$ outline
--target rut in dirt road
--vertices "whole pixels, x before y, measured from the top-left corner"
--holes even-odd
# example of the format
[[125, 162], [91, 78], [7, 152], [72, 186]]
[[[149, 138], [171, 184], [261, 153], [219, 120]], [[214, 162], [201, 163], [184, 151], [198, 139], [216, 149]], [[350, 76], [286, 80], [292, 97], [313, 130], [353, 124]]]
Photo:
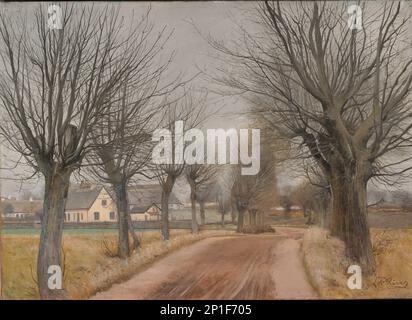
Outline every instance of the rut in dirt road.
[[205, 239], [169, 255], [158, 261], [146, 270], [136, 275], [124, 283], [115, 285], [107, 291], [96, 294], [95, 299], [286, 299], [292, 299], [297, 298], [312, 299], [317, 297], [307, 281], [299, 255], [299, 246], [297, 241], [289, 236], [269, 235], [254, 235]]
[[271, 271], [274, 261], [273, 251], [276, 245], [274, 238], [269, 236], [255, 239], [251, 237], [230, 238], [210, 244], [207, 249], [193, 259], [189, 266], [184, 266], [184, 270], [178, 271], [172, 275], [170, 280], [148, 295], [147, 299], [275, 299], [275, 284], [271, 276]]

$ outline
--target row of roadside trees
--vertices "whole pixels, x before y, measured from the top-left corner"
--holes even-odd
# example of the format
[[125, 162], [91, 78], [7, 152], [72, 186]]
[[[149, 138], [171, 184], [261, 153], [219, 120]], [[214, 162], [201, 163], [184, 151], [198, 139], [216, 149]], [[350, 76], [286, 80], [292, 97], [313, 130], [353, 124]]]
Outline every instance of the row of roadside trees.
[[[296, 2], [292, 3], [265, 1], [257, 4], [252, 14], [254, 26], [240, 25], [240, 37], [224, 42], [207, 37], [210, 44], [226, 62], [211, 79], [223, 88], [223, 94], [240, 95], [249, 103], [251, 125], [263, 128], [260, 172], [254, 176], [240, 175], [240, 167], [233, 166], [220, 175], [219, 188], [228, 191], [220, 193], [219, 210], [237, 212], [238, 231], [242, 231], [245, 211], [254, 216], [272, 205], [276, 193], [275, 150], [281, 149], [277, 137], [287, 140], [286, 146], [297, 143], [298, 156], [305, 159], [318, 181], [327, 189], [331, 200], [328, 229], [345, 242], [348, 255], [362, 266], [364, 273], [373, 273], [375, 266], [367, 221], [367, 184], [374, 179], [389, 184], [393, 178], [409, 172], [411, 159], [406, 151], [412, 144], [412, 114], [408, 108], [412, 80], [410, 44], [407, 40], [408, 19], [401, 10], [401, 3], [392, 2], [379, 5], [365, 2], [358, 4], [363, 13], [363, 29], [348, 28], [346, 4], [334, 2]], [[37, 278], [41, 298], [50, 299], [65, 297], [65, 290], [50, 290], [47, 285], [49, 266], [61, 264], [61, 247], [65, 206], [71, 177], [81, 169], [112, 186], [119, 215], [119, 257], [126, 259], [131, 253], [131, 248], [139, 246], [139, 239], [134, 231], [129, 212], [127, 186], [140, 176], [157, 180], [162, 187], [162, 234], [165, 241], [169, 240], [168, 198], [179, 176], [185, 176], [191, 188], [192, 232], [198, 232], [195, 202], [204, 196], [202, 189], [218, 176], [216, 167], [188, 165], [184, 163], [154, 164], [151, 160], [153, 131], [157, 128], [166, 128], [172, 135], [172, 145], [181, 138], [175, 130], [175, 121], [183, 121], [185, 130], [201, 126], [207, 117], [205, 94], [191, 89], [188, 80], [167, 75], [174, 53], [163, 54], [171, 34], [164, 29], [157, 30], [149, 18], [150, 9], [141, 16], [128, 20], [121, 17], [118, 9], [108, 6], [101, 8], [85, 5], [64, 4], [61, 29], [48, 29], [46, 8], [40, 5], [29, 19], [4, 14], [0, 15], [1, 68], [0, 81], [0, 100], [2, 116], [1, 136], [12, 150], [23, 157], [32, 170], [43, 177], [45, 186], [42, 226], [37, 263]], [[129, 245], [129, 235], [133, 240], [133, 246]]]
[[[119, 237], [118, 246], [118, 257], [125, 259], [130, 256], [132, 250], [139, 246], [139, 238], [135, 233], [130, 216], [127, 194], [127, 186], [139, 177], [157, 179], [162, 187], [162, 233], [165, 240], [169, 240], [168, 215], [168, 197], [178, 176], [185, 172], [192, 186], [192, 194], [207, 176], [205, 172], [182, 165], [153, 165], [150, 160], [153, 145], [152, 136], [154, 129], [161, 127], [172, 127], [177, 120], [183, 120], [188, 127], [199, 126], [205, 118], [205, 95], [187, 87], [191, 79], [183, 80], [181, 75], [174, 77], [167, 73], [175, 55], [165, 49], [171, 34], [166, 28], [157, 29], [150, 19], [150, 8], [140, 16], [126, 19], [119, 14], [119, 7], [107, 6], [76, 5], [67, 3], [62, 5], [61, 29], [48, 29], [47, 7], [39, 5], [30, 16], [20, 17], [5, 12], [0, 15], [1, 68], [0, 83], [0, 99], [2, 119], [1, 136], [9, 148], [23, 157], [34, 173], [42, 176], [45, 184], [41, 232], [37, 263], [37, 282], [41, 299], [66, 298], [65, 290], [52, 290], [48, 287], [49, 267], [62, 265], [61, 249], [65, 206], [72, 175], [81, 170], [113, 188], [118, 212]], [[193, 223], [193, 231], [197, 232], [197, 225]]]
[[372, 3], [367, 1], [357, 3], [362, 17], [362, 28], [354, 28], [348, 23], [347, 4], [342, 2], [299, 2], [265, 1], [256, 5], [250, 14], [253, 18], [243, 24], [239, 21], [239, 36], [225, 42], [206, 37], [210, 44], [224, 57], [225, 65], [210, 77], [221, 84], [223, 93], [242, 95], [251, 104], [251, 112], [297, 146], [301, 158], [311, 162], [330, 191], [331, 207], [328, 227], [332, 234], [345, 242], [348, 256], [361, 265], [364, 274], [375, 272], [375, 265], [367, 220], [367, 184], [373, 180], [385, 183], [391, 183], [411, 170], [409, 148], [412, 144], [412, 114], [410, 110], [410, 93], [412, 78], [411, 44], [408, 37], [410, 31], [408, 10], [401, 10], [402, 2]]
[[[117, 257], [127, 259], [140, 244], [130, 216], [127, 189], [138, 179], [157, 181], [161, 187], [161, 231], [164, 241], [169, 241], [169, 197], [178, 178], [185, 177], [190, 189], [193, 234], [199, 232], [196, 203], [200, 204], [201, 223], [205, 224], [205, 200], [218, 197], [211, 190], [217, 186], [217, 176], [224, 171], [213, 165], [179, 163], [175, 161], [166, 164], [153, 162], [154, 138], [155, 129], [163, 128], [171, 132], [172, 158], [175, 159], [176, 144], [181, 142], [176, 129], [176, 122], [183, 123], [183, 131], [193, 128], [201, 128], [209, 115], [207, 108], [207, 92], [199, 91], [190, 85], [193, 78], [183, 79], [182, 75], [172, 75], [169, 71], [175, 53], [166, 51], [172, 33], [165, 28], [158, 29], [150, 20], [150, 8], [140, 16], [125, 18], [120, 14], [119, 7], [62, 4], [61, 29], [50, 29], [47, 24], [47, 7], [39, 5], [29, 17], [20, 17], [13, 13], [0, 15], [1, 68], [0, 83], [0, 98], [2, 121], [0, 132], [3, 141], [11, 151], [21, 156], [36, 175], [40, 175], [44, 181], [44, 193], [40, 240], [37, 261], [37, 283], [41, 299], [58, 299], [67, 297], [66, 290], [53, 290], [48, 287], [49, 271], [50, 266], [62, 266], [62, 242], [65, 207], [71, 180], [78, 174], [85, 175], [109, 186], [113, 191], [118, 214], [118, 242]], [[244, 178], [235, 169], [231, 174], [230, 187], [218, 189], [225, 198], [221, 211], [224, 215], [231, 208], [233, 222], [238, 211], [239, 231], [243, 225], [243, 213], [252, 198], [258, 204], [257, 197], [270, 182], [263, 175], [249, 179], [247, 190], [243, 190]], [[273, 173], [270, 156], [266, 161], [265, 171]]]

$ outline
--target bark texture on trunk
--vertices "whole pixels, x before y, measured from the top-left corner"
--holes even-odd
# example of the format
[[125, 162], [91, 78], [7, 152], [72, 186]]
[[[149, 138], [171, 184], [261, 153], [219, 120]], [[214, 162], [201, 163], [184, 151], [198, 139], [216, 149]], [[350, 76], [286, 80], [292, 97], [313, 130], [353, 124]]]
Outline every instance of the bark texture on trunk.
[[161, 219], [162, 223], [161, 224], [161, 228], [162, 236], [164, 241], [168, 241], [170, 237], [169, 230], [169, 214], [168, 209], [169, 197], [170, 193], [169, 193], [164, 190], [162, 191], [161, 206]]
[[197, 222], [196, 205], [196, 201], [195, 197], [191, 196], [191, 224], [192, 232], [193, 234], [197, 234], [199, 231], [199, 227]]
[[168, 241], [170, 239], [169, 222], [169, 199], [171, 191], [172, 191], [175, 180], [174, 178], [169, 175], [166, 180], [162, 187], [161, 208], [161, 222], [162, 220], [161, 226], [162, 236], [164, 241]]
[[140, 240], [137, 234], [134, 229], [134, 225], [132, 220], [129, 208], [128, 200], [127, 202], [127, 213], [126, 213], [128, 228], [129, 232], [132, 237], [133, 241], [133, 248], [134, 250], [140, 248]]
[[347, 193], [344, 175], [345, 175], [344, 171], [340, 168], [336, 168], [332, 173], [330, 179], [331, 191], [332, 195], [332, 207], [330, 219], [329, 224], [331, 235], [337, 237], [345, 242], [345, 235], [346, 231], [345, 222], [345, 217], [347, 209]]
[[205, 220], [205, 205], [204, 201], [200, 201], [199, 203], [200, 209], [200, 213], [201, 225], [204, 225], [206, 223]]
[[243, 231], [244, 223], [244, 219], [245, 211], [247, 210], [245, 210], [241, 209], [243, 210], [238, 210], [238, 215], [237, 228], [237, 232], [239, 233]]
[[49, 288], [49, 279], [51, 275], [48, 273], [50, 267], [55, 266], [60, 267], [63, 279], [64, 266], [62, 265], [61, 248], [65, 208], [68, 192], [71, 172], [57, 169], [50, 170], [51, 172], [45, 175], [45, 189], [41, 232], [37, 262], [37, 278], [40, 298], [49, 300], [67, 298], [67, 292], [63, 289], [56, 288], [56, 282], [53, 281], [51, 288]]
[[237, 221], [238, 212], [237, 208], [236, 201], [235, 197], [231, 197], [230, 201], [231, 211], [231, 221], [234, 225]]
[[329, 216], [328, 211], [330, 210], [330, 206], [326, 199], [322, 199], [315, 203], [314, 209], [312, 213], [313, 217], [313, 223], [318, 226], [322, 228], [328, 228], [328, 222], [329, 224], [328, 217]]
[[129, 233], [132, 237], [133, 241], [133, 250], [140, 247], [140, 241], [135, 231], [132, 219], [130, 214], [128, 197], [127, 192], [127, 181], [121, 182], [112, 182], [112, 185], [115, 191], [115, 197], [116, 205], [118, 213], [118, 235], [119, 233], [118, 242], [118, 253], [120, 258], [125, 259], [131, 255], [130, 243], [129, 238]]
[[375, 270], [375, 263], [369, 229], [367, 219], [367, 182], [361, 169], [357, 168], [347, 170], [346, 176], [347, 208], [345, 218], [345, 225], [346, 231], [345, 238], [346, 248], [350, 258], [359, 263], [364, 274], [372, 274]]
[[118, 213], [118, 254], [121, 259], [125, 259], [130, 256], [130, 248], [128, 231], [129, 231], [128, 217], [128, 212], [127, 191], [125, 183], [119, 183], [114, 185], [115, 194], [116, 200], [116, 205]]
[[330, 218], [330, 226], [331, 234], [339, 238], [345, 242], [347, 254], [352, 260], [360, 265], [364, 274], [372, 274], [375, 270], [375, 263], [369, 229], [367, 219], [367, 172], [365, 165], [362, 161], [347, 161], [343, 166], [333, 167], [330, 181], [332, 200], [332, 208]]
[[191, 190], [190, 196], [191, 204], [191, 228], [192, 234], [196, 234], [199, 232], [199, 228], [197, 220], [196, 205], [196, 186], [195, 181], [194, 181], [189, 177], [187, 177]]
[[252, 209], [253, 210], [249, 210], [250, 224], [253, 225], [257, 225], [256, 214], [257, 216], [257, 211]]

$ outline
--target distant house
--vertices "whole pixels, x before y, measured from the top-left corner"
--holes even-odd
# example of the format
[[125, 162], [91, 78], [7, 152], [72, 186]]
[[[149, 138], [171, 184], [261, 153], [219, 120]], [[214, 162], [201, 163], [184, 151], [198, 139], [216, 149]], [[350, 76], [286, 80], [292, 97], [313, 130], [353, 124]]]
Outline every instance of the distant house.
[[39, 200], [17, 200], [13, 199], [5, 199], [1, 201], [0, 210], [2, 217], [6, 219], [27, 220], [39, 220], [39, 216], [43, 206], [43, 202]]
[[[81, 185], [77, 185], [70, 188], [66, 204], [64, 221], [68, 223], [85, 223], [108, 222], [117, 222], [117, 210], [115, 201], [113, 191], [108, 188], [88, 183], [82, 183]], [[160, 220], [162, 188], [158, 185], [137, 185], [128, 188], [129, 209], [133, 221], [155, 221]], [[169, 209], [175, 209], [182, 208], [182, 204], [172, 192], [169, 199]]]
[[105, 187], [88, 184], [81, 184], [83, 185], [73, 187], [69, 191], [65, 209], [65, 213], [64, 222], [78, 222], [82, 223], [101, 222], [116, 222], [117, 220], [116, 206], [111, 196]]
[[160, 220], [161, 215], [160, 214], [161, 211], [159, 207], [155, 204], [150, 204], [152, 205], [144, 206], [131, 206], [130, 211], [131, 217], [133, 221], [156, 221]]
[[[136, 185], [128, 188], [128, 196], [132, 220], [137, 221], [160, 220], [161, 206], [161, 201], [162, 189], [160, 185]], [[169, 209], [179, 209], [183, 208], [183, 205], [178, 199], [172, 191], [169, 198]]]

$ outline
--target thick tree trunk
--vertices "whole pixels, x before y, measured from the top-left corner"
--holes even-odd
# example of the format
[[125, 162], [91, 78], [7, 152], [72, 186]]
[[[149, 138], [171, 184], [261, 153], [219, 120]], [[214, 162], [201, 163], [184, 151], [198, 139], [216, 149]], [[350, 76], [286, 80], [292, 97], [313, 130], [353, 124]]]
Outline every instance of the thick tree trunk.
[[161, 206], [161, 221], [162, 219], [161, 228], [162, 236], [164, 241], [168, 241], [170, 239], [169, 226], [169, 212], [168, 208], [169, 198], [170, 193], [169, 193], [164, 190], [162, 191]]
[[195, 193], [193, 190], [191, 193], [191, 224], [192, 232], [193, 234], [197, 234], [199, 231], [199, 229], [197, 221], [196, 204], [196, 200]]
[[191, 177], [187, 177], [191, 190], [190, 196], [191, 202], [191, 228], [192, 234], [196, 234], [199, 232], [199, 228], [197, 220], [196, 205], [196, 186], [195, 181], [192, 180]]
[[257, 211], [255, 210], [251, 210], [249, 211], [250, 219], [250, 224], [255, 226], [256, 225], [257, 225], [256, 217]]
[[345, 241], [346, 228], [345, 223], [345, 217], [347, 210], [347, 196], [348, 198], [344, 176], [345, 174], [341, 168], [334, 169], [330, 178], [332, 205], [330, 217], [329, 222], [329, 228], [332, 236], [337, 237], [342, 240]]
[[118, 254], [121, 259], [125, 259], [130, 256], [129, 236], [128, 233], [129, 227], [127, 217], [129, 211], [128, 209], [127, 194], [126, 185], [123, 183], [119, 183], [114, 185], [114, 186], [118, 216]]
[[234, 197], [231, 197], [231, 202], [230, 200], [231, 208], [231, 221], [234, 225], [237, 221], [236, 222], [238, 214], [237, 208], [236, 201]]
[[[64, 170], [53, 169], [50, 173], [45, 175], [45, 189], [41, 232], [38, 256], [37, 261], [37, 276], [40, 299], [62, 299], [68, 296], [63, 288], [59, 288], [58, 284], [61, 280], [63, 286], [62, 280], [64, 269], [61, 258], [61, 247], [63, 228], [65, 207], [69, 186], [71, 172]], [[61, 279], [59, 279], [59, 268], [61, 272]], [[48, 282], [52, 275], [54, 278]]]
[[345, 181], [346, 183], [347, 204], [345, 218], [345, 225], [346, 231], [345, 240], [347, 252], [351, 259], [359, 263], [364, 274], [372, 274], [375, 270], [375, 263], [369, 229], [367, 219], [367, 182], [362, 172], [359, 168], [355, 168], [355, 170], [348, 170]]
[[331, 207], [331, 200], [330, 195], [327, 199], [323, 199], [323, 202], [321, 203], [319, 212], [320, 212], [318, 220], [319, 226], [326, 229], [329, 224], [330, 215]]
[[221, 212], [221, 226], [224, 227], [225, 225], [225, 212], [223, 209]]
[[161, 208], [161, 221], [162, 219], [161, 228], [162, 236], [164, 241], [168, 241], [170, 239], [169, 222], [169, 199], [171, 191], [172, 191], [175, 180], [174, 178], [169, 175], [166, 180], [162, 187]]
[[244, 218], [245, 210], [238, 210], [238, 215], [237, 228], [237, 232], [241, 232], [243, 231], [244, 223]]
[[322, 228], [328, 228], [330, 225], [329, 220], [330, 222], [331, 201], [331, 197], [330, 188], [329, 191], [323, 190], [322, 189], [321, 194], [319, 194], [318, 200], [314, 202], [315, 219], [314, 223]]
[[330, 218], [330, 224], [331, 234], [338, 237], [345, 242], [347, 254], [352, 260], [360, 265], [364, 274], [372, 274], [375, 269], [375, 264], [369, 230], [367, 219], [367, 181], [362, 164], [350, 163], [345, 165], [345, 167], [333, 168], [333, 173], [331, 178], [332, 208]]
[[137, 249], [140, 248], [140, 240], [136, 232], [135, 232], [133, 223], [130, 212], [128, 201], [127, 203], [127, 213], [126, 211], [127, 223], [129, 232], [131, 235], [133, 239], [133, 249]]
[[314, 218], [313, 217], [312, 210], [310, 209], [304, 208], [303, 210], [304, 214], [304, 218], [305, 217], [307, 218], [306, 223], [308, 225], [312, 225], [313, 223]]
[[204, 201], [200, 201], [199, 203], [200, 209], [200, 215], [201, 221], [201, 225], [204, 225], [205, 223], [205, 205]]

